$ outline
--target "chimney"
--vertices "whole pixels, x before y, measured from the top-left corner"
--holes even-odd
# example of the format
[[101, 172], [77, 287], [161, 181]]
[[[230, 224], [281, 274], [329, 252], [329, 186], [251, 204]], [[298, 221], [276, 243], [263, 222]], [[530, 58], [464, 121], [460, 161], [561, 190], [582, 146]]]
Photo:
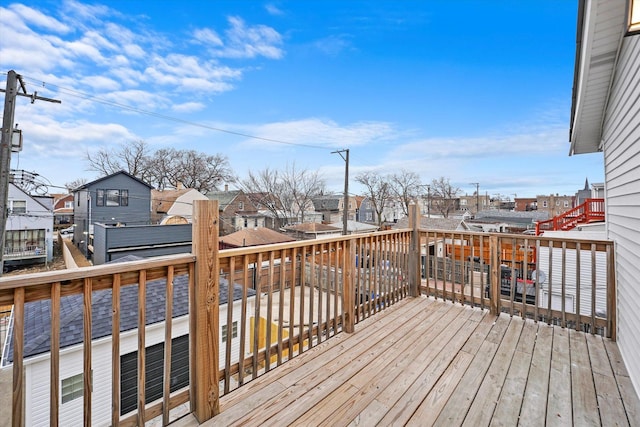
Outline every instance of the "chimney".
[[176, 187], [177, 190], [181, 190], [184, 189], [184, 186], [182, 182], [180, 181], [178, 181]]
[[228, 192], [228, 184], [225, 184], [224, 189], [225, 192]]

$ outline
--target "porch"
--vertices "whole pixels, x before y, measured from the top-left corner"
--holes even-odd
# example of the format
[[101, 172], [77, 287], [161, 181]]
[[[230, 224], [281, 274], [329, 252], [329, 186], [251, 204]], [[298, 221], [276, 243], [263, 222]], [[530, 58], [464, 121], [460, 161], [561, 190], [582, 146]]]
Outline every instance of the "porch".
[[[357, 325], [354, 334], [340, 334], [240, 388], [222, 397], [220, 403], [221, 413], [202, 426], [322, 425], [331, 426], [414, 425], [418, 426], [493, 425], [640, 425], [640, 404], [627, 375], [615, 343], [607, 338], [504, 314], [496, 316], [485, 310], [422, 296], [403, 300], [380, 315], [369, 318]], [[198, 426], [196, 419], [190, 416], [177, 422], [178, 426]]]
[[[615, 423], [638, 426], [639, 403], [615, 344], [616, 303], [613, 242], [419, 229], [416, 206], [411, 210], [409, 229], [218, 251], [217, 202], [194, 203], [193, 253], [55, 272], [0, 279], [0, 305], [13, 305], [11, 340], [3, 355], [13, 373], [11, 417], [13, 424], [94, 425], [197, 424], [213, 425], [242, 424], [420, 424], [467, 425], [528, 423], [557, 424]], [[72, 393], [60, 385], [75, 380]], [[34, 325], [41, 325], [34, 342]], [[183, 326], [188, 315], [188, 332]]]

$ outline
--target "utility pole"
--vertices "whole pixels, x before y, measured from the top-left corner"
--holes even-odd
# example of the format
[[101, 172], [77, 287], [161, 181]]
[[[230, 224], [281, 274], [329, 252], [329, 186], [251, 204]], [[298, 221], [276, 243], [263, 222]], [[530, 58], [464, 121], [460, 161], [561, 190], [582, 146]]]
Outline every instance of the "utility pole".
[[[349, 166], [349, 149], [344, 149], [332, 152], [332, 154], [338, 153], [342, 157], [345, 162], [345, 172], [344, 193], [343, 200], [344, 198], [343, 215], [343, 230], [342, 234], [347, 235], [348, 208], [349, 197], [348, 194], [348, 188]], [[345, 154], [343, 157], [343, 152]]]
[[[11, 172], [10, 167], [14, 126], [15, 104], [17, 95], [30, 98], [32, 104], [37, 100], [43, 100], [49, 102], [60, 103], [62, 101], [38, 96], [36, 91], [32, 94], [28, 94], [24, 83], [21, 76], [17, 74], [14, 70], [10, 70], [7, 74], [7, 78], [6, 89], [0, 89], [0, 91], [5, 93], [5, 97], [0, 145], [0, 206], [3, 206], [0, 210], [0, 276], [2, 275], [4, 266], [3, 262], [5, 242], [6, 226], [8, 211], [8, 186], [10, 179]], [[18, 84], [19, 82], [22, 93], [18, 92]]]

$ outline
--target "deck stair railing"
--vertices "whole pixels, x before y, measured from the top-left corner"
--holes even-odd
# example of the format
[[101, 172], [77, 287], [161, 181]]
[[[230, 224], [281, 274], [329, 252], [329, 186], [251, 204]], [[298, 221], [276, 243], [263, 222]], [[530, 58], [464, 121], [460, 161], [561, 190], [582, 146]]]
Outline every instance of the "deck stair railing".
[[598, 198], [587, 199], [581, 204], [565, 212], [550, 219], [536, 222], [536, 235], [540, 235], [545, 231], [565, 231], [570, 230], [581, 224], [604, 221], [605, 217], [604, 208], [604, 199]]

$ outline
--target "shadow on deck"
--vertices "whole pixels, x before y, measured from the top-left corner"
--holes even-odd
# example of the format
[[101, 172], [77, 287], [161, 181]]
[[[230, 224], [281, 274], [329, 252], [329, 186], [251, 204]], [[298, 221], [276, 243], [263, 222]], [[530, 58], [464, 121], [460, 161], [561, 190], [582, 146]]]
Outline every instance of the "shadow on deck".
[[[221, 398], [221, 414], [202, 425], [325, 425], [329, 426], [416, 425], [583, 425], [640, 425], [640, 404], [628, 376], [615, 342], [601, 337], [506, 315], [494, 316], [482, 310], [425, 297], [405, 300], [376, 316], [359, 323], [354, 334], [343, 333], [317, 346], [276, 369]], [[177, 421], [176, 425], [198, 425], [194, 417]]]

